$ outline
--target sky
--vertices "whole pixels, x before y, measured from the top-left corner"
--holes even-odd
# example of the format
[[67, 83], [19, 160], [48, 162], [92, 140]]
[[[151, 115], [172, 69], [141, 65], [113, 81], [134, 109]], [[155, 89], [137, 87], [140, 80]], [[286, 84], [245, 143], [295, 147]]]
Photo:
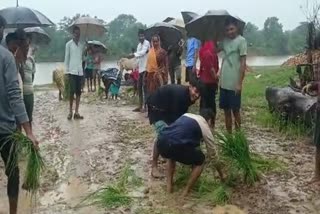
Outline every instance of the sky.
[[[35, 9], [43, 13], [54, 22], [57, 23], [65, 16], [71, 17], [77, 13], [84, 14], [88, 14], [96, 16], [109, 22], [120, 14], [132, 14], [141, 22], [148, 25], [161, 21], [167, 17], [174, 17], [181, 18], [180, 11], [193, 11], [202, 14], [211, 9], [225, 9], [241, 18], [247, 22], [251, 22], [262, 28], [263, 24], [267, 17], [273, 16], [277, 16], [282, 24], [285, 30], [290, 30], [295, 28], [301, 22], [307, 19], [301, 7], [306, 5], [306, 0], [219, 0], [162, 0], [158, 1], [144, 0], [61, 0], [19, 0], [19, 5]], [[11, 7], [16, 5], [16, 0], [1, 0], [0, 8]]]

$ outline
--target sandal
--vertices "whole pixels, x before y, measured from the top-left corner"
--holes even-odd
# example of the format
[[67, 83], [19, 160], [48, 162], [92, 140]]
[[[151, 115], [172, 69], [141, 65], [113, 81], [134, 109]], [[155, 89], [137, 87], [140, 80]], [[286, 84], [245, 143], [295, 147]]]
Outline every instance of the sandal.
[[70, 120], [72, 119], [73, 115], [72, 113], [69, 113], [67, 119]]
[[74, 115], [74, 119], [77, 120], [82, 120], [85, 118], [78, 113], [75, 113]]

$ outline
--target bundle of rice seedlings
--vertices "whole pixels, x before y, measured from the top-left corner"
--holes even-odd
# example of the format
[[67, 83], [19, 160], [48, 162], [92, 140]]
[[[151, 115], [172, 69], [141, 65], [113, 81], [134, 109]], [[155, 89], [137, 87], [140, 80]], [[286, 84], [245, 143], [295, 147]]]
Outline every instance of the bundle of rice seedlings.
[[40, 175], [43, 170], [45, 165], [43, 159], [40, 154], [38, 150], [34, 147], [32, 142], [26, 136], [19, 132], [17, 132], [8, 137], [8, 142], [13, 142], [13, 146], [11, 148], [9, 158], [9, 163], [12, 163], [8, 166], [10, 174], [14, 171], [12, 171], [18, 164], [20, 158], [26, 158], [27, 162], [25, 173], [24, 180], [23, 188], [32, 194], [35, 194], [40, 184]]
[[135, 175], [134, 171], [130, 169], [129, 165], [126, 165], [119, 177], [117, 181], [113, 184], [109, 184], [107, 187], [100, 189], [86, 197], [77, 207], [82, 206], [86, 206], [97, 205], [101, 207], [112, 208], [116, 208], [122, 206], [126, 207], [126, 206], [130, 205], [133, 199], [128, 194], [128, 187], [131, 186], [140, 185], [140, 179]]
[[217, 204], [221, 205], [227, 203], [229, 200], [231, 196], [231, 191], [229, 187], [223, 184], [220, 184], [216, 186], [213, 192], [213, 201]]
[[248, 142], [246, 137], [243, 132], [239, 131], [232, 134], [218, 134], [219, 144], [221, 149], [221, 153], [222, 157], [228, 161], [232, 166], [234, 166], [244, 174], [244, 179], [246, 183], [252, 184], [259, 179], [257, 170], [254, 165], [251, 157]]

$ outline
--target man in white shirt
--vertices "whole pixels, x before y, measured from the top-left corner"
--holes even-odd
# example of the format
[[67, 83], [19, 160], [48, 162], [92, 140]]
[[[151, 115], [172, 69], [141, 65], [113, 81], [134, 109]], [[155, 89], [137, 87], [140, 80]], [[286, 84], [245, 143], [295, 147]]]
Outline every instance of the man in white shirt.
[[144, 30], [140, 29], [138, 33], [139, 39], [139, 43], [137, 47], [137, 51], [133, 54], [130, 56], [137, 58], [138, 62], [139, 72], [138, 87], [139, 103], [139, 107], [133, 110], [136, 112], [144, 112], [144, 108], [143, 107], [145, 103], [145, 91], [144, 78], [146, 71], [147, 57], [150, 46], [150, 42], [145, 39]]
[[[80, 115], [79, 112], [80, 99], [82, 90], [82, 83], [83, 73], [82, 62], [84, 46], [80, 42], [80, 31], [79, 27], [75, 26], [73, 29], [73, 39], [66, 43], [65, 56], [65, 60], [66, 74], [68, 75], [68, 79], [70, 87], [70, 92], [69, 96], [70, 106], [68, 118], [68, 120], [71, 120], [72, 118], [77, 119], [83, 119], [83, 116]], [[73, 116], [73, 107], [74, 93], [76, 96], [76, 104], [75, 113]]]

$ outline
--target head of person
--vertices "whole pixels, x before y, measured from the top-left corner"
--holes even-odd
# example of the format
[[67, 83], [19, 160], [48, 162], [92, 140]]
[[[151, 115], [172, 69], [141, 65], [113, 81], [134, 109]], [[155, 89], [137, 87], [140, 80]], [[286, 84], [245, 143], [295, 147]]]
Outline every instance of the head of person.
[[189, 92], [190, 98], [192, 103], [194, 103], [200, 98], [200, 94], [202, 86], [202, 85], [201, 81], [194, 77], [192, 77], [191, 79], [190, 77], [189, 86]]
[[233, 39], [237, 37], [238, 35], [238, 25], [236, 19], [232, 18], [231, 18], [227, 20], [225, 24], [225, 31], [226, 35], [228, 38]]
[[14, 32], [13, 33], [9, 33], [6, 37], [6, 41], [8, 49], [12, 52], [16, 59], [17, 63], [20, 63], [25, 62], [28, 56], [30, 42], [24, 30], [22, 29], [18, 29]]
[[142, 43], [144, 42], [145, 38], [145, 33], [143, 29], [139, 29], [138, 34], [139, 42]]
[[206, 108], [202, 109], [200, 109], [200, 116], [201, 116], [207, 121], [210, 126], [211, 126], [213, 121], [212, 120], [214, 119], [215, 115], [212, 109]]
[[157, 35], [153, 35], [152, 38], [152, 46], [156, 49], [160, 48], [160, 36], [156, 34]]
[[4, 28], [5, 30], [6, 23], [5, 19], [1, 16], [0, 17], [0, 43], [2, 41], [4, 33]]
[[81, 36], [80, 32], [80, 28], [78, 26], [74, 26], [72, 32], [74, 42], [75, 40], [77, 43], [80, 39], [80, 34]]

